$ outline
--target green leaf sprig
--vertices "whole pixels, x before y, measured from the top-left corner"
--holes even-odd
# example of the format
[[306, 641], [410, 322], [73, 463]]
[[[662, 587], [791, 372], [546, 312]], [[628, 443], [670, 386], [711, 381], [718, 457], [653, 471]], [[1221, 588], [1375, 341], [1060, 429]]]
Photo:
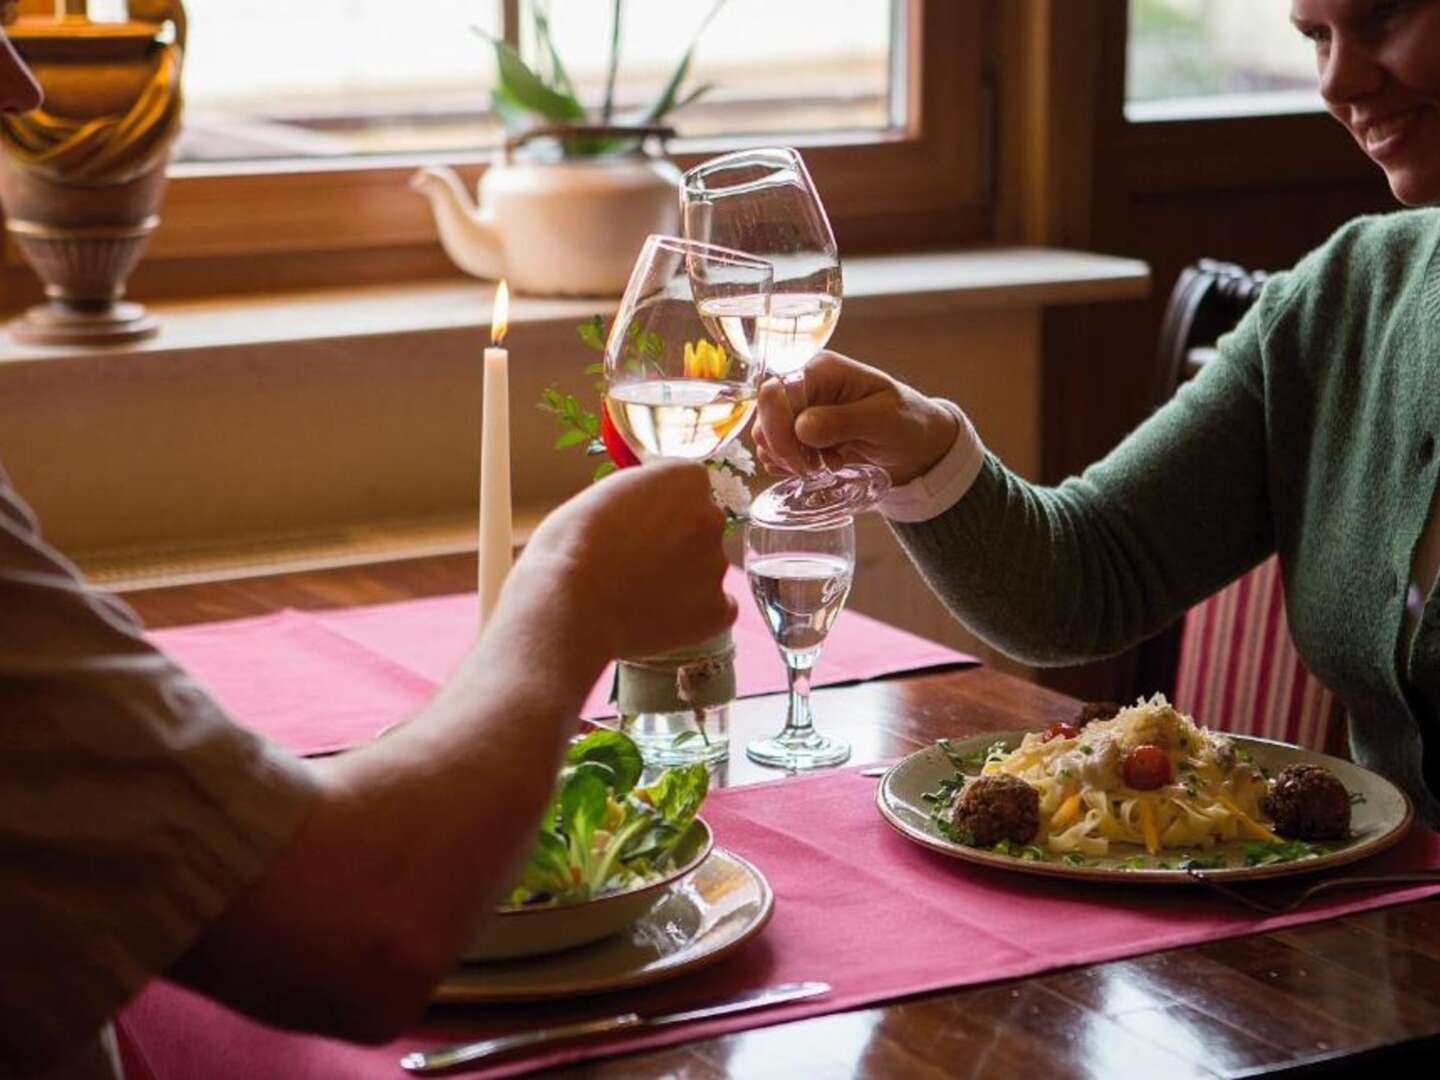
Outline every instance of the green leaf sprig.
[[[491, 109], [507, 130], [512, 132], [540, 124], [582, 124], [591, 115], [579, 98], [577, 90], [555, 46], [548, 0], [532, 0], [529, 7], [537, 55], [534, 65], [527, 63], [513, 45], [476, 26], [471, 30], [490, 41], [497, 61], [497, 82], [490, 94]], [[713, 84], [705, 84], [682, 94], [700, 38], [728, 0], [714, 0], [656, 101], [635, 119], [640, 126], [655, 126], [671, 113], [692, 103], [713, 89]], [[598, 113], [601, 125], [616, 123], [616, 89], [620, 65], [624, 9], [623, 0], [613, 0], [604, 96]], [[596, 156], [632, 150], [637, 145], [634, 137], [578, 135], [561, 140], [563, 154], [575, 157]]]

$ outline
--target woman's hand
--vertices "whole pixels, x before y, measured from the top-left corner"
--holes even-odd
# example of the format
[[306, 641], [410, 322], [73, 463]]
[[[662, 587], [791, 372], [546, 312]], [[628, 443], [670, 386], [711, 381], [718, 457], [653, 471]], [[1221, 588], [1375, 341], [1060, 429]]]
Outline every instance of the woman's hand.
[[818, 450], [829, 467], [850, 463], [869, 463], [886, 469], [894, 485], [901, 486], [928, 472], [951, 448], [959, 432], [959, 421], [949, 409], [875, 368], [827, 350], [810, 362], [803, 371], [806, 407], [796, 417], [780, 380], [769, 379], [760, 391], [755, 437], [759, 461], [772, 472], [801, 473], [810, 470], [806, 460]]

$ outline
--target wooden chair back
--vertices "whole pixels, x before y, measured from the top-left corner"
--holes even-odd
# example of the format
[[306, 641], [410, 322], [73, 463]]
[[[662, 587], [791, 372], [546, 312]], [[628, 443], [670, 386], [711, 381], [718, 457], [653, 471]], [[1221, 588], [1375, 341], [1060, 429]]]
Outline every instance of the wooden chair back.
[[[1213, 729], [1272, 738], [1334, 753], [1344, 753], [1344, 713], [1333, 693], [1305, 669], [1289, 633], [1278, 557], [1273, 556], [1190, 610], [1173, 626], [1141, 648], [1139, 670], [1142, 686], [1165, 690], [1177, 707]], [[1174, 286], [1162, 325], [1156, 361], [1155, 404], [1160, 405], [1215, 356], [1215, 339], [1238, 323], [1259, 296], [1267, 275], [1207, 258], [1184, 270]]]

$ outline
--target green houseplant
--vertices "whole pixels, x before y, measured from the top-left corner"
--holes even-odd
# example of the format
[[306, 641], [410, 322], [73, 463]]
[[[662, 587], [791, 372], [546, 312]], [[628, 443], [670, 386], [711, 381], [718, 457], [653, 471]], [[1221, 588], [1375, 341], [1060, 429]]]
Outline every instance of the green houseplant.
[[587, 110], [554, 44], [549, 3], [536, 0], [529, 7], [535, 56], [528, 61], [510, 44], [490, 37], [497, 61], [497, 81], [491, 91], [491, 107], [509, 132], [501, 158], [481, 177], [476, 201], [452, 169], [426, 167], [415, 174], [411, 185], [429, 198], [441, 243], [457, 266], [475, 276], [489, 279], [508, 278], [516, 292], [544, 295], [616, 296], [623, 292], [635, 256], [647, 235], [677, 231], [679, 173], [664, 157], [645, 152], [646, 139], [662, 139], [672, 132], [660, 124], [671, 112], [703, 95], [710, 87], [685, 88], [699, 35], [728, 0], [715, 0], [656, 101], [636, 116], [617, 116], [615, 104], [624, 13], [623, 0], [614, 0], [604, 96], [597, 111]]
[[[548, 0], [533, 0], [529, 7], [535, 58], [528, 64], [511, 44], [486, 34], [493, 47], [497, 66], [497, 82], [490, 93], [491, 110], [513, 138], [538, 127], [557, 132], [562, 153], [571, 156], [589, 156], [632, 151], [637, 148], [637, 138], [661, 125], [669, 114], [693, 102], [713, 88], [712, 83], [685, 90], [694, 52], [702, 34], [728, 0], [715, 0], [700, 23], [690, 43], [654, 103], [633, 116], [616, 115], [616, 95], [624, 22], [624, 0], [612, 0], [611, 29], [603, 100], [595, 113], [585, 107], [555, 45]], [[566, 128], [608, 128], [614, 131], [564, 134]]]

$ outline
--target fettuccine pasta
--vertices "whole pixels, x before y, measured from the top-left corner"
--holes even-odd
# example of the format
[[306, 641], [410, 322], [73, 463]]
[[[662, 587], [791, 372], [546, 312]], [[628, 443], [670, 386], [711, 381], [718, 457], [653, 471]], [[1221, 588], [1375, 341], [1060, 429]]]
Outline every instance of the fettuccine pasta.
[[[1259, 771], [1242, 759], [1231, 740], [1202, 728], [1158, 695], [1122, 710], [1110, 720], [1095, 720], [1072, 734], [1031, 732], [1014, 751], [989, 759], [981, 775], [1010, 774], [1023, 780], [1039, 792], [1039, 831], [1031, 842], [1057, 854], [1108, 855], [1112, 841], [1143, 845], [1152, 856], [1165, 849], [1204, 848], [1235, 839], [1279, 842], [1260, 806], [1269, 786]], [[1133, 752], [1141, 749], [1153, 768], [1150, 776], [1164, 778], [1158, 785], [1138, 779]]]

